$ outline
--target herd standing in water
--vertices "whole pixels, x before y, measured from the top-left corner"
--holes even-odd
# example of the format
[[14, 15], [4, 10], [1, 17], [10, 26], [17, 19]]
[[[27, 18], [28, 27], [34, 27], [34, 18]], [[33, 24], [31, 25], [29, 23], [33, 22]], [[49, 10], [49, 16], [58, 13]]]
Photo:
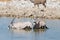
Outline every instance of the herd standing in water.
[[40, 20], [38, 22], [38, 20], [33, 22], [32, 24], [30, 21], [25, 22], [21, 22], [13, 23], [14, 19], [13, 19], [11, 23], [8, 27], [10, 28], [8, 29], [25, 29], [23, 30], [28, 29], [48, 29], [44, 21]]

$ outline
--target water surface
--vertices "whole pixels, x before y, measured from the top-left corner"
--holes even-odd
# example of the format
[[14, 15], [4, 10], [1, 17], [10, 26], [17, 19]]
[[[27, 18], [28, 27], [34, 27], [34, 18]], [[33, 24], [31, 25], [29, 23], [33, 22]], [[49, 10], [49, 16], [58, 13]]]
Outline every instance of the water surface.
[[[46, 24], [49, 29], [45, 30], [32, 30], [28, 31], [24, 30], [10, 30], [9, 31], [8, 26], [13, 18], [11, 18], [1, 17], [0, 20], [0, 40], [60, 40], [60, 20], [46, 20]], [[25, 18], [21, 19], [23, 18], [19, 19], [19, 21], [25, 22], [23, 21], [29, 21], [33, 22], [33, 19], [26, 18], [28, 19]], [[17, 18], [16, 20], [18, 20]]]

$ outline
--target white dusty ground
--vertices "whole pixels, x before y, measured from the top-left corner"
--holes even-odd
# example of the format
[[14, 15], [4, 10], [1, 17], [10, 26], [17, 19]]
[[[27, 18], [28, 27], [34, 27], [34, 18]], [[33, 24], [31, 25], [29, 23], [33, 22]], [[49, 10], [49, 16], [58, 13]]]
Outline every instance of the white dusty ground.
[[[47, 0], [46, 4], [46, 8], [41, 4], [39, 5], [39, 9], [37, 6], [33, 6], [35, 5], [28, 0], [27, 1], [21, 0], [20, 1], [16, 0], [11, 0], [13, 1], [4, 2], [0, 2], [0, 16], [3, 15], [3, 16], [7, 16], [16, 15], [17, 17], [20, 16], [18, 17], [23, 16], [27, 17], [26, 16], [28, 17], [32, 16], [35, 17], [39, 17], [52, 18], [60, 18], [60, 0]], [[45, 11], [40, 11], [43, 10]]]

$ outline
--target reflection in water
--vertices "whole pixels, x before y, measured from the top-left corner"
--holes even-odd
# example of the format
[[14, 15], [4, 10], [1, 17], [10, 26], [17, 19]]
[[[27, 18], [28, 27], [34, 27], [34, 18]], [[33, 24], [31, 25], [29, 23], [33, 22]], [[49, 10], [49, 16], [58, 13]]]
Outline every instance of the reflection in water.
[[48, 29], [34, 29], [34, 32], [44, 32]]
[[[29, 30], [27, 31], [27, 30], [18, 30], [18, 29], [13, 29], [9, 31], [11, 32], [11, 39], [14, 40], [14, 39], [20, 39], [23, 38], [24, 40], [27, 40], [28, 39], [28, 40], [39, 40], [40, 37], [40, 34], [44, 33], [46, 30], [44, 29]], [[25, 38], [25, 39], [24, 39]]]
[[22, 30], [16, 29], [10, 29], [10, 32], [17, 33], [27, 33], [31, 31], [32, 30], [26, 30], [20, 29]]
[[46, 32], [47, 29], [36, 29], [30, 30], [26, 30], [20, 29], [22, 30], [16, 29], [10, 29], [10, 32], [17, 33], [25, 33], [26, 31], [26, 33], [34, 31], [32, 32], [37, 33], [41, 33]]
[[41, 38], [41, 34], [42, 36], [45, 31], [46, 33], [46, 29], [35, 29], [34, 32], [34, 40], [39, 40]]
[[32, 40], [32, 34], [31, 36], [32, 32], [31, 31], [33, 30], [24, 30], [12, 29], [11, 31], [10, 29], [11, 35], [11, 39], [14, 40]]

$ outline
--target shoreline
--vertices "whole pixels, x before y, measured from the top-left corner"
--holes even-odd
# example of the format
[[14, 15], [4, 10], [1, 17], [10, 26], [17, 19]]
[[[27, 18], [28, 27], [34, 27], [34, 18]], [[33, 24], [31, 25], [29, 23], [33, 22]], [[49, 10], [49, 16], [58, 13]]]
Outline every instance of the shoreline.
[[52, 18], [40, 17], [33, 17], [23, 16], [11, 15], [2, 15], [4, 16], [0, 15], [0, 17], [4, 17], [15, 18], [34, 18], [32, 19], [37, 18], [46, 19], [50, 19], [54, 20], [55, 19], [59, 19], [60, 21], [60, 18]]

